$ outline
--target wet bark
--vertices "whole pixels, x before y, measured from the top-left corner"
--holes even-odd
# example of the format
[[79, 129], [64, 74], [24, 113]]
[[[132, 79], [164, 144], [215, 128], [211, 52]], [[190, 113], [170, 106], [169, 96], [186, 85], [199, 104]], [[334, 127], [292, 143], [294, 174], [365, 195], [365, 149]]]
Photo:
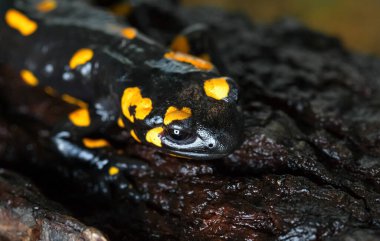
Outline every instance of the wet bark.
[[[32, 179], [49, 198], [59, 202], [77, 218], [88, 225], [97, 227], [114, 240], [372, 240], [379, 239], [380, 219], [380, 59], [348, 52], [337, 39], [311, 31], [290, 19], [267, 26], [253, 24], [243, 16], [210, 9], [173, 9], [175, 18], [185, 25], [201, 22], [208, 24], [213, 34], [224, 73], [236, 79], [241, 87], [241, 97], [245, 114], [245, 140], [241, 147], [226, 159], [202, 162], [170, 157], [132, 141], [118, 144], [125, 155], [146, 162], [146, 168], [138, 169], [110, 178], [103, 173], [86, 166], [81, 166], [58, 157], [47, 148], [49, 144], [48, 134], [53, 124], [73, 108], [38, 91], [14, 84], [2, 89], [3, 109], [0, 128], [0, 157], [3, 167], [15, 170]], [[166, 44], [175, 32], [171, 29], [152, 26], [146, 31], [162, 35], [161, 41]], [[5, 200], [13, 200], [13, 196], [4, 196], [8, 189], [0, 190], [0, 216], [8, 211]], [[4, 69], [1, 82], [6, 83], [16, 77]], [[19, 185], [3, 178], [0, 182], [0, 186]], [[16, 227], [27, 231], [22, 221]], [[7, 237], [13, 237], [15, 230], [10, 229]], [[124, 178], [128, 179], [132, 186], [125, 186]], [[82, 225], [80, 233], [87, 229]]]

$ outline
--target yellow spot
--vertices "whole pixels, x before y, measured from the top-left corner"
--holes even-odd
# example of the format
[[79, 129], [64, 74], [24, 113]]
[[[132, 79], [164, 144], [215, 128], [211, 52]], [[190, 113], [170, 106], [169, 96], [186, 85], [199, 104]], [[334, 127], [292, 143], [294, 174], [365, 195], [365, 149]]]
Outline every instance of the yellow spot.
[[124, 128], [125, 128], [125, 125], [121, 117], [119, 117], [117, 122], [119, 127]]
[[192, 114], [191, 109], [186, 107], [185, 107], [180, 110], [175, 107], [171, 106], [167, 109], [164, 120], [164, 124], [167, 125], [176, 120], [183, 120], [189, 118]]
[[88, 148], [100, 148], [104, 147], [109, 146], [109, 144], [106, 140], [102, 139], [93, 139], [85, 138], [82, 140], [84, 145]]
[[57, 96], [58, 94], [56, 90], [49, 86], [48, 86], [44, 88], [45, 93], [51, 96]]
[[109, 170], [109, 175], [112, 176], [116, 175], [120, 172], [119, 168], [115, 167], [110, 167]]
[[88, 127], [91, 123], [90, 115], [88, 109], [84, 108], [80, 109], [79, 109], [73, 112], [69, 115], [69, 118], [73, 124], [79, 127]]
[[136, 115], [135, 113], [136, 119], [142, 120], [145, 119], [146, 116], [151, 112], [152, 108], [152, 101], [148, 98], [142, 98], [141, 102], [136, 106]]
[[172, 59], [173, 60], [190, 64], [199, 69], [208, 71], [213, 69], [213, 65], [211, 63], [204, 60], [191, 55], [186, 54], [178, 52], [167, 52], [164, 57], [168, 59]]
[[88, 104], [84, 102], [83, 101], [71, 96], [67, 94], [63, 94], [62, 96], [62, 100], [63, 100], [68, 103], [71, 104], [76, 105], [82, 108], [87, 108], [88, 106]]
[[[125, 89], [121, 100], [122, 111], [124, 115], [129, 121], [133, 123], [134, 122], [134, 118], [141, 120], [145, 119], [146, 116], [148, 116], [152, 109], [152, 103], [151, 99], [142, 97], [140, 89], [137, 87], [133, 87]], [[135, 111], [134, 116], [130, 109], [131, 107], [135, 107]]]
[[24, 82], [29, 85], [34, 87], [38, 85], [39, 82], [35, 75], [30, 71], [28, 70], [22, 70], [20, 73], [21, 76]]
[[36, 7], [38, 11], [43, 12], [49, 12], [53, 10], [57, 7], [57, 2], [54, 0], [45, 0], [41, 1], [39, 4], [38, 3]]
[[220, 100], [225, 98], [228, 96], [230, 88], [229, 84], [227, 82], [226, 78], [214, 78], [212, 79], [206, 80], [204, 83], [204, 88], [206, 95], [217, 100]]
[[159, 147], [162, 147], [161, 138], [160, 139], [161, 133], [162, 133], [164, 129], [161, 127], [157, 127], [152, 129], [147, 132], [146, 137], [147, 142], [151, 143]]
[[190, 51], [190, 46], [188, 40], [185, 36], [181, 35], [178, 35], [173, 41], [171, 45], [171, 48], [173, 51], [185, 53], [189, 53]]
[[138, 142], [141, 143], [141, 141], [137, 136], [134, 130], [131, 130], [130, 133], [133, 138]]
[[23, 36], [28, 36], [32, 34], [36, 31], [38, 27], [37, 23], [33, 21], [26, 16], [20, 12], [14, 9], [11, 9], [6, 12], [5, 19], [7, 23], [10, 27], [15, 29], [19, 31]]
[[137, 36], [137, 32], [136, 29], [135, 29], [131, 27], [126, 27], [128, 28], [124, 28], [122, 31], [122, 35], [127, 38], [129, 39], [133, 39]]
[[72, 57], [69, 63], [70, 68], [73, 69], [74, 69], [80, 65], [82, 65], [86, 63], [92, 59], [94, 54], [94, 53], [91, 49], [85, 48], [78, 50]]

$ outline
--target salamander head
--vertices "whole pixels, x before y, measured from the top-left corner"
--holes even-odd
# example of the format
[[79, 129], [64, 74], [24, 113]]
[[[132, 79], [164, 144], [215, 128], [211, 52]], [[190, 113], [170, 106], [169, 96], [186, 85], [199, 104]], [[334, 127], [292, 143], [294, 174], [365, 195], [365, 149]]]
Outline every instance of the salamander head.
[[[142, 142], [153, 145], [160, 148], [163, 152], [177, 156], [195, 159], [217, 159], [225, 156], [231, 153], [241, 142], [243, 125], [242, 114], [238, 102], [238, 89], [236, 84], [232, 79], [225, 77], [216, 77], [201, 75], [196, 77], [196, 81], [177, 81], [177, 79], [183, 79], [183, 76], [175, 77], [165, 85], [161, 84], [154, 87], [149, 86], [155, 91], [150, 91], [146, 88], [137, 94], [136, 103], [130, 113], [123, 112], [126, 117], [132, 113], [135, 119], [132, 123], [135, 137]], [[131, 101], [122, 101], [125, 110], [129, 106], [129, 111]], [[124, 92], [124, 98], [130, 98]], [[194, 79], [194, 76], [187, 78]]]
[[[187, 88], [184, 88], [178, 97], [178, 105], [183, 107], [172, 114], [167, 111], [165, 116], [167, 120], [171, 118], [175, 120], [164, 127], [165, 130], [162, 135], [162, 144], [171, 152], [178, 155], [198, 159], [215, 159], [220, 158], [229, 154], [240, 144], [243, 120], [237, 101], [238, 90], [234, 81], [228, 78], [221, 77], [208, 79], [198, 82], [202, 85], [193, 85]], [[181, 120], [174, 119], [182, 119], [182, 116], [189, 112], [188, 118]]]

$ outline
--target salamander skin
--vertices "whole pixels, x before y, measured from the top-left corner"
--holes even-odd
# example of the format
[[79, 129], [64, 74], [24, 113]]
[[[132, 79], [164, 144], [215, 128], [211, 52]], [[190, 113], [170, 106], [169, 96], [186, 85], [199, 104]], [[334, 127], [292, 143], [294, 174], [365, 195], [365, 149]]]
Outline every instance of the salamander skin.
[[[107, 132], [107, 128], [117, 123], [119, 127], [127, 129], [136, 141], [155, 146], [165, 153], [196, 159], [215, 159], [230, 154], [241, 141], [241, 135], [243, 122], [239, 105], [237, 104], [238, 90], [236, 83], [231, 79], [220, 75], [211, 63], [186, 54], [170, 51], [142, 34], [132, 27], [118, 22], [113, 15], [77, 0], [4, 0], [0, 3], [1, 19], [0, 27], [1, 32], [0, 45], [6, 53], [6, 63], [17, 72], [25, 83], [35, 88], [40, 88], [49, 94], [79, 106], [78, 110], [70, 114], [62, 123], [58, 124], [52, 135], [53, 145], [59, 152], [68, 157], [94, 162], [100, 167], [105, 165], [96, 150], [109, 147], [109, 143], [103, 139], [89, 139], [93, 134]], [[117, 169], [110, 169], [110, 173], [117, 173]]]

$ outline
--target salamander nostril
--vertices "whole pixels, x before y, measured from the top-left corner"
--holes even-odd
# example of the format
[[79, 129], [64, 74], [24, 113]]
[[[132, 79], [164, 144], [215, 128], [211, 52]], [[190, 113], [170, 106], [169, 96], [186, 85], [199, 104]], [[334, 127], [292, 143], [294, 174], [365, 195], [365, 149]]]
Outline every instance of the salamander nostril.
[[214, 146], [215, 145], [211, 143], [209, 144], [208, 145], [209, 148], [213, 148]]

